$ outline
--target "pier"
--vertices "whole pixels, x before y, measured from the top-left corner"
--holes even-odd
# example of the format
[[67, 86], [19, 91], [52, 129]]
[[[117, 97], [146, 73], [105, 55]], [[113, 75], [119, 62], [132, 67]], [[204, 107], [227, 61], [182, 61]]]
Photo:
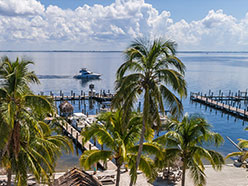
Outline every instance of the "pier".
[[[64, 121], [57, 122], [63, 130], [68, 136], [72, 138], [76, 145], [80, 145], [84, 150], [100, 150], [95, 146], [97, 145], [93, 144], [89, 141], [88, 141], [84, 144], [82, 143], [82, 139], [81, 132], [78, 127], [78, 123], [74, 126], [65, 121]], [[104, 162], [102, 161], [98, 162], [102, 168], [109, 170], [116, 170], [117, 168], [115, 164], [110, 160], [106, 161], [108, 162]], [[91, 124], [89, 116], [83, 120], [79, 121], [81, 122], [82, 127], [86, 127], [90, 125]], [[49, 121], [53, 120], [53, 118], [47, 118], [44, 120]], [[83, 125], [82, 123], [83, 121]]]
[[66, 101], [87, 100], [92, 99], [99, 102], [110, 101], [112, 100], [114, 95], [109, 92], [111, 91], [104, 91], [104, 90], [97, 93], [92, 90], [91, 90], [87, 93], [81, 90], [81, 93], [77, 94], [72, 90], [71, 91], [70, 95], [65, 95], [63, 91], [61, 89], [59, 93], [60, 94], [57, 94], [51, 91], [50, 90], [49, 95], [45, 95], [44, 92], [40, 92], [39, 96], [40, 95], [45, 96], [43, 95], [50, 97], [48, 98], [52, 98], [55, 101]]
[[248, 119], [248, 108], [245, 109], [241, 108], [241, 101], [247, 102], [248, 100], [247, 92], [243, 92], [239, 91], [238, 93], [234, 94], [229, 91], [229, 95], [224, 95], [222, 91], [219, 91], [219, 95], [213, 95], [212, 91], [211, 93], [210, 91], [208, 95], [197, 92], [199, 93], [190, 93], [190, 99], [193, 101], [201, 103], [211, 107], [215, 109], [220, 110], [227, 113], [237, 116], [244, 119]]

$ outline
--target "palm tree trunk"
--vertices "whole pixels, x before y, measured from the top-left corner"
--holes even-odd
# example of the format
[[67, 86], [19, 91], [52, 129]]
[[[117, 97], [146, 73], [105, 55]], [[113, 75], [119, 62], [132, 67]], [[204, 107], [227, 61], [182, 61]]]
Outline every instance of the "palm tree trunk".
[[[144, 137], [145, 135], [146, 125], [144, 117], [145, 114], [149, 113], [147, 109], [148, 109], [147, 107], [147, 103], [149, 103], [149, 92], [146, 88], [144, 100], [143, 115], [143, 122], [141, 134], [139, 143], [139, 147], [137, 156], [136, 161], [136, 170], [137, 172], [140, 161], [143, 148]], [[133, 185], [133, 181], [131, 179], [130, 184], [129, 186], [132, 186]]]
[[143, 147], [144, 138], [145, 132], [145, 122], [143, 119], [143, 122], [141, 134], [139, 143], [139, 147], [136, 161], [136, 172], [138, 170], [139, 162], [140, 164], [141, 155]]
[[7, 170], [7, 186], [11, 186], [11, 182], [12, 174], [11, 168], [10, 168], [8, 169]]
[[[136, 161], [136, 171], [138, 170], [139, 162], [140, 164], [141, 155], [143, 147], [144, 138], [145, 132], [145, 122], [143, 119], [143, 122], [141, 134], [139, 143], [139, 147], [137, 156]], [[129, 186], [132, 186], [133, 185], [133, 181], [131, 179], [130, 182]]]
[[120, 182], [120, 171], [121, 165], [122, 164], [118, 163], [118, 159], [116, 162], [117, 162], [117, 173], [116, 182], [116, 186], [119, 186]]
[[185, 186], [185, 182], [186, 170], [186, 163], [184, 160], [183, 164], [182, 177], [182, 181], [181, 186]]

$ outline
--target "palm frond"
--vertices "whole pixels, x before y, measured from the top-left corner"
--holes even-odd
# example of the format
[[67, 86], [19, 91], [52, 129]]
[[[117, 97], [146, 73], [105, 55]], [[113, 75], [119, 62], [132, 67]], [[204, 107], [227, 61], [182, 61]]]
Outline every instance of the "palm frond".
[[80, 158], [80, 165], [86, 169], [86, 170], [91, 168], [90, 167], [94, 164], [95, 163], [96, 163], [101, 160], [106, 161], [107, 159], [111, 159], [112, 153], [111, 151], [101, 150], [87, 150], [89, 151], [85, 151]]

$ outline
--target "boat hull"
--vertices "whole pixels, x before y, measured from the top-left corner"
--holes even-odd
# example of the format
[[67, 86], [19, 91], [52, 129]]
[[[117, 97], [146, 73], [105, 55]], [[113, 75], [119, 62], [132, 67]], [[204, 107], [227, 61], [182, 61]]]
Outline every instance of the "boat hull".
[[99, 79], [101, 75], [90, 75], [84, 76], [80, 75], [76, 75], [74, 76], [73, 77], [73, 78], [78, 79]]

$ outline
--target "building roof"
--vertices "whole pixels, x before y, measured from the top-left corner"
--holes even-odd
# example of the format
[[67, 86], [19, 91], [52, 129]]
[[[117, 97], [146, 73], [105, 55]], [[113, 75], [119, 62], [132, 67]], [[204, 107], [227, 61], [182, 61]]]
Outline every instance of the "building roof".
[[60, 110], [60, 112], [65, 113], [73, 113], [74, 108], [73, 107], [68, 101], [66, 101], [62, 102], [59, 106]]
[[53, 186], [102, 186], [102, 184], [98, 181], [99, 180], [86, 172], [82, 170], [76, 169], [78, 168], [74, 168], [72, 169], [57, 179], [55, 180]]

